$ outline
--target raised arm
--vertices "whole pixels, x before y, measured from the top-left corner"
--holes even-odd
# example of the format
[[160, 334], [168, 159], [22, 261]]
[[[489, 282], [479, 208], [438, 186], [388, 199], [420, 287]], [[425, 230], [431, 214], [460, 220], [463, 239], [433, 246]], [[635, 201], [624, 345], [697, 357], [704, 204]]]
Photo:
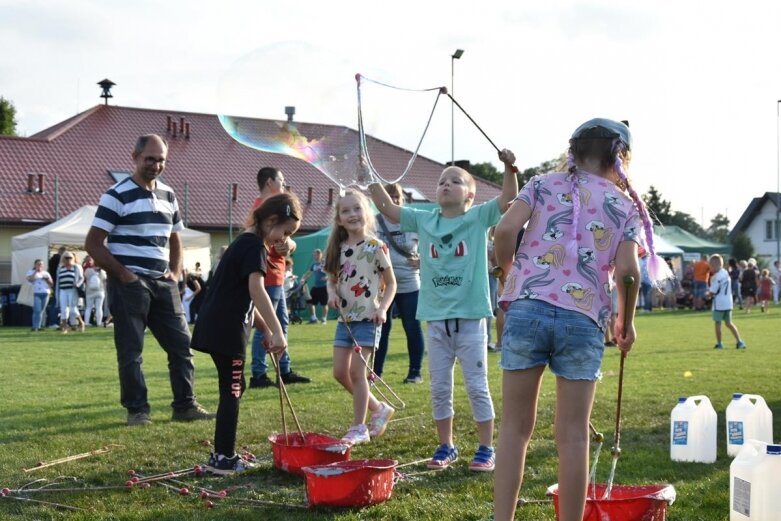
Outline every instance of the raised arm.
[[499, 158], [504, 164], [505, 169], [503, 177], [502, 192], [499, 198], [500, 211], [503, 213], [507, 210], [509, 204], [517, 197], [519, 189], [515, 165], [515, 157], [513, 152], [507, 149], [503, 149], [499, 154]]
[[377, 208], [382, 214], [396, 224], [400, 221], [401, 207], [393, 202], [388, 194], [382, 185], [378, 183], [372, 183], [369, 187], [369, 192], [374, 203]]
[[494, 253], [496, 258], [497, 266], [501, 268], [504, 274], [508, 273], [516, 252], [515, 247], [520, 230], [523, 228], [530, 218], [532, 210], [527, 203], [521, 200], [516, 200], [509, 209], [503, 216], [497, 225], [494, 232]]

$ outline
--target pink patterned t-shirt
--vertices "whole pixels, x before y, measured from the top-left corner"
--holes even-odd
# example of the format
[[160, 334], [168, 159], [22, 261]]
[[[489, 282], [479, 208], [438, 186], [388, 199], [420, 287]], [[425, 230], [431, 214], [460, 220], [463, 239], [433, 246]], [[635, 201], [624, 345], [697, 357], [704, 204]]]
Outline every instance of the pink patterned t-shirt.
[[500, 298], [501, 305], [506, 309], [510, 302], [520, 299], [536, 299], [548, 302], [558, 307], [578, 311], [589, 316], [604, 330], [611, 311], [610, 291], [616, 253], [619, 243], [626, 240], [640, 243], [641, 220], [633, 201], [610, 181], [588, 172], [578, 171], [576, 175], [580, 199], [580, 210], [577, 221], [577, 245], [573, 240], [573, 223], [572, 178], [570, 173], [554, 173], [535, 176], [522, 188], [517, 197], [531, 208], [532, 212]]

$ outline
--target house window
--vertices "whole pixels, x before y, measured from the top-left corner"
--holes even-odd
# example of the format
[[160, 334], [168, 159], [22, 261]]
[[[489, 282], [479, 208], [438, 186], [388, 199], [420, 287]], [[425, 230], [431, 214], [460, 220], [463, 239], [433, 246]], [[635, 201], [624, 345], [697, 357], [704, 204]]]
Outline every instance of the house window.
[[779, 225], [778, 221], [774, 220], [766, 220], [765, 240], [771, 241], [775, 241], [779, 236]]
[[131, 172], [124, 170], [108, 170], [108, 173], [113, 180], [114, 184], [130, 176]]

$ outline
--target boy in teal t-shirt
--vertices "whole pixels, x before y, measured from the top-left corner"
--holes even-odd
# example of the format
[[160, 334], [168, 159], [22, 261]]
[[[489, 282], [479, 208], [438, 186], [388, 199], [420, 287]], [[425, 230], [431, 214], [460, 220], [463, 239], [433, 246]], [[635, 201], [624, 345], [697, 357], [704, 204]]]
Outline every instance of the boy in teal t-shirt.
[[472, 208], [475, 195], [475, 181], [469, 173], [458, 167], [445, 167], [438, 181], [437, 194], [438, 210], [424, 211], [395, 205], [379, 183], [369, 186], [373, 201], [383, 215], [394, 222], [400, 222], [402, 231], [417, 232], [419, 240], [421, 287], [416, 318], [428, 321], [429, 372], [433, 414], [440, 444], [427, 466], [433, 469], [445, 469], [459, 458], [453, 440], [453, 369], [457, 359], [461, 365], [465, 384], [478, 430], [479, 446], [470, 465], [470, 470], [491, 472], [494, 468], [493, 430], [495, 414], [487, 380], [487, 354], [485, 317], [491, 314], [487, 273], [487, 230], [496, 224], [518, 192], [518, 184], [513, 165], [515, 157], [508, 149], [498, 155], [505, 165], [502, 193], [499, 197]]

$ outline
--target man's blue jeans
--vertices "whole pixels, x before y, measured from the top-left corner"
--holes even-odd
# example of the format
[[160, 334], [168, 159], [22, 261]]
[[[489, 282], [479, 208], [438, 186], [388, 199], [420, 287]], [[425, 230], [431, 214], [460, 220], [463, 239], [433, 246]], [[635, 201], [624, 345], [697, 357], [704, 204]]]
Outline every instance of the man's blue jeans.
[[139, 276], [138, 280], [124, 284], [110, 277], [108, 281], [108, 292], [111, 313], [114, 320], [114, 335], [119, 371], [121, 403], [130, 413], [150, 412], [150, 405], [147, 398], [147, 389], [142, 368], [142, 357], [145, 327], [149, 329], [168, 356], [168, 370], [174, 399], [171, 404], [175, 410], [186, 410], [195, 404], [193, 385], [194, 376], [193, 355], [190, 349], [190, 335], [176, 281]]
[[[263, 335], [260, 331], [256, 330], [253, 336], [252, 345], [252, 365], [251, 369], [252, 377], [257, 378], [268, 372], [268, 365], [266, 361], [267, 352], [262, 344], [263, 340]], [[286, 339], [289, 325], [286, 301], [284, 291], [282, 286], [267, 286], [265, 289], [269, 296], [277, 317], [282, 327]], [[290, 359], [287, 349], [279, 359], [281, 374], [286, 374], [290, 372]]]

